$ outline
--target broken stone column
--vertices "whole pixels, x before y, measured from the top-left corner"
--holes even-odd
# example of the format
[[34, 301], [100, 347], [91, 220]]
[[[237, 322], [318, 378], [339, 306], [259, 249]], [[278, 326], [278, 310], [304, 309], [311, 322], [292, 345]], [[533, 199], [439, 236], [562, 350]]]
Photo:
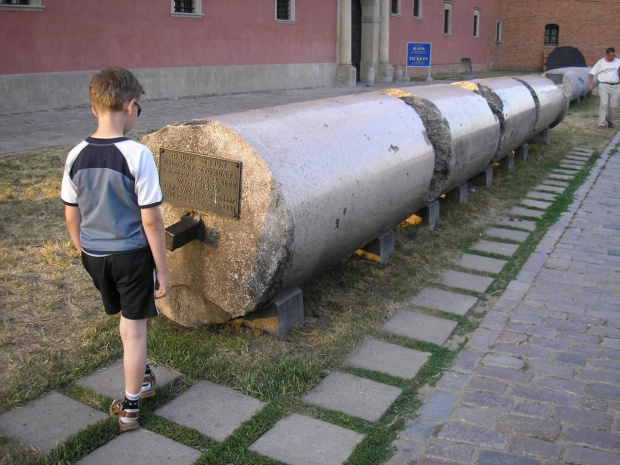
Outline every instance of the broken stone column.
[[563, 93], [567, 99], [571, 102], [589, 93], [589, 89], [588, 85], [589, 79], [589, 72], [591, 68], [587, 67], [566, 67], [564, 68], [559, 68], [545, 72], [542, 76], [552, 80]]
[[[209, 245], [199, 241], [193, 241], [169, 254], [171, 292], [159, 307], [165, 315], [182, 325], [191, 326], [225, 322], [261, 308], [282, 292], [299, 285], [385, 233], [422, 207], [433, 174], [434, 153], [420, 116], [400, 99], [375, 92], [307, 102], [220, 116], [207, 120], [195, 120], [164, 128], [141, 139], [156, 156], [162, 148], [199, 159], [203, 155], [241, 165], [239, 218], [181, 206], [164, 195], [163, 213], [166, 227], [189, 214], [201, 220], [212, 236], [218, 238]], [[205, 195], [206, 181], [220, 182], [217, 170], [207, 169], [208, 175], [190, 163], [181, 162], [174, 170], [188, 195]]]
[[527, 87], [521, 83], [509, 77], [501, 77], [499, 78], [481, 79], [459, 82], [452, 84], [472, 91], [477, 93], [486, 99], [489, 106], [499, 121], [500, 127], [499, 143], [492, 161], [496, 162], [510, 154], [530, 139], [534, 131], [537, 113], [535, 101]]
[[433, 177], [426, 198], [427, 204], [484, 171], [496, 152], [500, 135], [499, 120], [493, 113], [484, 98], [474, 92], [452, 85], [441, 84], [429, 86], [403, 87], [381, 91], [384, 93], [398, 97], [414, 108], [423, 120], [427, 133], [436, 153]]
[[536, 124], [531, 139], [546, 129], [554, 127], [561, 122], [568, 109], [569, 102], [562, 92], [550, 79], [540, 76], [535, 76], [531, 75], [527, 76], [512, 77], [516, 80], [524, 84], [530, 91], [532, 96], [536, 102], [537, 114]]

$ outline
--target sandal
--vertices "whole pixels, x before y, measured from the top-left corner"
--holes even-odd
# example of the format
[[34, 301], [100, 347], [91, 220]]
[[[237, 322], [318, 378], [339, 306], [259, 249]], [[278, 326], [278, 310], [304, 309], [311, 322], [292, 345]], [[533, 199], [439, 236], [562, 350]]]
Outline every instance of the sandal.
[[[118, 400], [114, 400], [110, 406], [109, 410], [110, 416], [117, 419], [117, 423], [119, 427], [120, 433], [134, 430], [139, 428], [139, 411], [132, 412], [123, 410], [123, 401]], [[122, 417], [131, 418], [135, 418], [135, 421], [128, 423], [123, 423], [121, 420]]]
[[151, 387], [147, 390], [142, 390], [140, 394], [140, 398], [142, 399], [154, 397], [156, 393], [155, 394], [156, 377], [153, 371], [150, 373], [144, 375], [143, 382], [143, 386], [146, 384], [151, 383]]

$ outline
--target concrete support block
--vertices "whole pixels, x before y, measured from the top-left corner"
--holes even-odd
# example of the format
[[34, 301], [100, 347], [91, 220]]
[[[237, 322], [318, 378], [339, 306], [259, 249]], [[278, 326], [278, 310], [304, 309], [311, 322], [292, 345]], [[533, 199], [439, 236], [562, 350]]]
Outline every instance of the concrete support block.
[[303, 324], [304, 320], [303, 293], [300, 288], [293, 288], [282, 292], [277, 296], [264, 308], [245, 316], [242, 320], [242, 324], [251, 328], [259, 329], [273, 335], [282, 340], [293, 327]]
[[527, 161], [529, 156], [528, 151], [528, 144], [526, 143], [519, 147], [515, 150], [515, 154], [517, 158], [523, 161]]
[[461, 184], [457, 188], [453, 189], [446, 194], [446, 200], [452, 203], [462, 204], [468, 202], [468, 183], [466, 182]]
[[394, 81], [397, 82], [402, 82], [403, 78], [403, 69], [401, 66], [397, 66], [395, 69]]
[[550, 128], [547, 127], [538, 134], [534, 139], [537, 142], [542, 144], [549, 145], [551, 144], [551, 132]]
[[501, 164], [502, 169], [504, 169], [508, 172], [513, 172], [514, 170], [514, 154], [510, 153], [512, 154], [509, 154], [500, 161], [500, 166]]
[[440, 212], [439, 201], [435, 200], [426, 206], [416, 213], [416, 215], [422, 217], [422, 224], [429, 227], [432, 231], [439, 220]]
[[491, 186], [493, 181], [493, 169], [490, 165], [485, 168], [485, 170], [474, 177], [470, 181], [471, 184], [476, 185], [487, 187]]
[[388, 231], [375, 240], [363, 247], [361, 250], [368, 253], [378, 257], [380, 263], [383, 264], [393, 256], [395, 250], [394, 239], [394, 235], [392, 231]]
[[356, 69], [353, 65], [349, 64], [339, 65], [337, 76], [337, 85], [343, 87], [356, 87]]

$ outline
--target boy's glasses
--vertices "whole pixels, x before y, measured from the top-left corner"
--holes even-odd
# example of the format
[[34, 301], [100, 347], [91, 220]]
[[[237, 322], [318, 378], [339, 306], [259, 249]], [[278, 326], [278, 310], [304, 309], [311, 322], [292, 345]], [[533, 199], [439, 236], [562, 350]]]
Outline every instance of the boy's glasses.
[[138, 119], [139, 118], [142, 111], [141, 107], [138, 103], [134, 101], [135, 104], [138, 110], [137, 115]]

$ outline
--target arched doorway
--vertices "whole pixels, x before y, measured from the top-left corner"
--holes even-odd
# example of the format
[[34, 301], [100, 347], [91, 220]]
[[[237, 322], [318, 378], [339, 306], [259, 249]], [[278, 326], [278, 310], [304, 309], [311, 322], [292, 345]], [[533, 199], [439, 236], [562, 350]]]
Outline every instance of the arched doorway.
[[361, 79], [361, 67], [362, 45], [362, 11], [361, 0], [352, 0], [352, 6], [351, 17], [352, 21], [351, 34], [351, 56], [352, 64], [356, 70], [356, 79], [359, 83]]

